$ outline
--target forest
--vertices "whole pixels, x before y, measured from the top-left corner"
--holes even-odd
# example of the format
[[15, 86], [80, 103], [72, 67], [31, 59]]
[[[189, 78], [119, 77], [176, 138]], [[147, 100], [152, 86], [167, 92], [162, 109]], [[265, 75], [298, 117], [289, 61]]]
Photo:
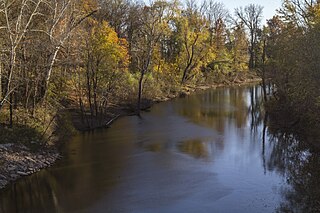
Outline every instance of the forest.
[[[275, 16], [264, 24], [262, 6], [251, 4], [229, 12], [222, 3], [211, 0], [200, 3], [194, 0], [182, 2], [177, 0], [169, 1], [158, 0], [147, 3], [129, 0], [31, 0], [0, 0], [0, 132], [4, 143], [12, 140], [29, 143], [35, 136], [37, 141], [47, 140], [59, 126], [66, 128], [69, 114], [64, 112], [68, 109], [76, 111], [82, 123], [89, 128], [93, 126], [92, 119], [101, 120], [116, 108], [129, 107], [137, 114], [151, 102], [174, 97], [200, 86], [240, 83], [249, 78], [261, 77], [264, 95], [270, 114], [294, 115], [292, 125], [305, 124], [312, 125], [318, 123], [317, 113], [319, 109], [319, 69], [320, 45], [318, 41], [320, 34], [320, 5], [317, 1], [285, 0]], [[267, 92], [267, 85], [272, 87], [272, 93]]]

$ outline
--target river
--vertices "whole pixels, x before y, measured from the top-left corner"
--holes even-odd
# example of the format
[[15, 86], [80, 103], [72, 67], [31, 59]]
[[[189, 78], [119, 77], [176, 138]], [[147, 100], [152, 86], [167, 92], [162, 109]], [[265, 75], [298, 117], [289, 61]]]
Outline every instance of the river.
[[62, 151], [64, 158], [56, 163], [53, 167], [22, 179], [0, 192], [0, 212], [122, 212], [180, 212], [184, 213], [193, 212], [235, 212], [239, 213], [276, 212], [297, 212], [316, 209], [319, 205], [319, 194], [312, 189], [320, 176], [318, 169], [313, 169], [320, 165], [318, 155], [311, 153], [306, 147], [302, 148], [292, 136], [283, 134], [271, 134], [265, 123], [260, 86], [243, 86], [213, 89], [155, 105], [150, 112], [143, 113], [141, 117], [131, 116], [119, 118], [109, 129], [80, 134], [66, 142]]

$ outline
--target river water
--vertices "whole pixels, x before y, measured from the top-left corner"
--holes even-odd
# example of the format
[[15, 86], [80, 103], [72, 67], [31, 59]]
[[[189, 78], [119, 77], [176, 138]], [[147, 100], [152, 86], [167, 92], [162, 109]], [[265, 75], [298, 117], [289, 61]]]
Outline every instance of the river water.
[[67, 141], [62, 151], [64, 158], [51, 168], [20, 180], [0, 192], [0, 212], [138, 212], [198, 212], [241, 212], [247, 213], [268, 212], [291, 212], [312, 211], [319, 207], [319, 193], [310, 193], [320, 174], [312, 167], [319, 166], [319, 158], [306, 149], [298, 146], [295, 139], [289, 135], [281, 134], [271, 134], [266, 124], [262, 107], [261, 90], [259, 86], [246, 86], [244, 87], [222, 88], [205, 91], [186, 97], [155, 105], [150, 112], [143, 113], [141, 118], [133, 116], [120, 118], [108, 129], [78, 135]]

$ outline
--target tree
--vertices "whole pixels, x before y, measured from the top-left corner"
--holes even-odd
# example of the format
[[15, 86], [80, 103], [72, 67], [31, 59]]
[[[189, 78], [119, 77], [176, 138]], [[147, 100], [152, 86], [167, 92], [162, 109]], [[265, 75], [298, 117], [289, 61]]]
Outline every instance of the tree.
[[56, 1], [52, 2], [51, 8], [53, 8], [50, 13], [51, 17], [48, 27], [44, 32], [49, 36], [52, 48], [52, 53], [49, 59], [49, 64], [48, 69], [46, 73], [45, 84], [45, 88], [43, 97], [43, 101], [45, 99], [50, 81], [54, 65], [57, 59], [59, 52], [66, 42], [70, 37], [73, 31], [86, 19], [91, 16], [98, 11], [96, 3], [91, 1], [81, 1], [80, 4], [74, 0], [69, 0], [65, 1]]
[[169, 7], [169, 3], [162, 1], [157, 1], [148, 6], [144, 6], [143, 13], [140, 18], [140, 22], [141, 24], [138, 30], [136, 40], [132, 45], [133, 59], [136, 63], [136, 67], [139, 71], [140, 75], [138, 83], [138, 92], [137, 109], [137, 113], [140, 114], [143, 88], [144, 78], [147, 73], [152, 72], [150, 67], [152, 63], [152, 58], [155, 47], [160, 38], [163, 34], [164, 29], [167, 25], [167, 15], [170, 14], [166, 11]]
[[[1, 85], [2, 93], [0, 101], [0, 110], [1, 114], [5, 104], [8, 103], [10, 114], [10, 125], [12, 126], [13, 109], [23, 104], [28, 114], [32, 101], [32, 116], [35, 116], [35, 107], [38, 102], [44, 103], [54, 67], [62, 49], [68, 49], [64, 45], [70, 37], [72, 33], [80, 24], [84, 20], [95, 12], [94, 3], [89, 1], [82, 2], [71, 0], [60, 1], [56, 0], [52, 1], [38, 0], [34, 1], [30, 0], [10, 1], [0, 0], [0, 36], [1, 48], [0, 52], [1, 58]], [[85, 10], [89, 8], [89, 3], [94, 8], [88, 12]]]
[[269, 34], [267, 38], [267, 51], [268, 61], [267, 68], [272, 71], [272, 82], [276, 91], [274, 92], [270, 112], [274, 108], [278, 108], [275, 111], [289, 114], [292, 124], [289, 128], [297, 127], [298, 129], [318, 125], [319, 119], [315, 115], [320, 112], [319, 97], [319, 70], [320, 70], [318, 62], [320, 57], [319, 52], [320, 49], [318, 40], [320, 33], [319, 4], [312, 1], [285, 1], [284, 8], [280, 9], [284, 15], [279, 17], [275, 16], [268, 23]]
[[319, 18], [319, 13], [316, 11], [319, 11], [319, 1], [315, 0], [287, 0], [283, 1], [283, 6], [278, 11], [278, 12], [284, 20], [286, 22], [290, 22], [294, 24], [295, 26], [303, 29], [306, 30], [312, 26], [315, 22], [317, 18], [317, 15]]
[[[127, 70], [128, 64], [128, 60], [127, 43], [125, 39], [119, 39], [117, 33], [112, 29], [111, 29], [107, 23], [103, 21], [101, 24], [96, 24], [89, 32], [89, 40], [87, 44], [86, 69], [87, 83], [88, 99], [92, 115], [98, 116], [99, 112], [103, 113], [105, 110], [109, 101], [111, 93], [115, 90], [117, 83], [122, 80], [121, 77]], [[91, 94], [93, 94], [93, 104], [91, 100]]]
[[238, 8], [235, 9], [235, 13], [237, 17], [241, 20], [248, 29], [249, 31], [250, 42], [249, 49], [250, 58], [249, 61], [249, 68], [251, 69], [255, 68], [256, 64], [255, 57], [256, 57], [256, 53], [255, 51], [257, 46], [258, 38], [258, 34], [260, 29], [263, 7], [258, 5], [250, 4], [243, 9], [242, 7]]
[[226, 21], [229, 14], [228, 10], [226, 10], [224, 5], [221, 3], [214, 2], [210, 0], [208, 4], [208, 8], [206, 12], [206, 18], [209, 22], [210, 44], [211, 45], [216, 56], [215, 60], [212, 62], [212, 66], [211, 67], [216, 71], [221, 72], [225, 72], [229, 70], [226, 65], [229, 65], [228, 52], [227, 54], [226, 44], [227, 34]]
[[229, 14], [228, 15], [228, 10], [226, 10], [224, 5], [221, 3], [211, 0], [207, 3], [204, 4], [206, 4], [208, 8], [206, 11], [206, 19], [208, 20], [209, 24], [210, 39], [210, 43], [212, 46], [215, 39], [216, 43], [217, 49], [224, 46], [224, 33], [225, 23], [224, 23]]
[[229, 39], [228, 48], [231, 54], [231, 60], [232, 58], [231, 65], [233, 70], [237, 73], [248, 69], [248, 43], [246, 35], [245, 28], [243, 22], [239, 22], [241, 23], [236, 23], [236, 24], [230, 33]]
[[12, 126], [12, 103], [13, 97], [12, 97], [14, 90], [19, 86], [13, 82], [17, 82], [16, 71], [17, 54], [17, 50], [22, 41], [27, 33], [31, 31], [36, 29], [33, 28], [34, 24], [34, 20], [41, 15], [41, 7], [47, 3], [43, 0], [32, 1], [28, 0], [24, 0], [20, 2], [10, 1], [0, 0], [0, 13], [3, 18], [0, 24], [0, 30], [4, 30], [6, 38], [4, 38], [8, 41], [7, 50], [9, 54], [8, 70], [5, 77], [5, 91], [3, 96], [0, 102], [0, 112], [5, 103], [9, 103], [10, 107], [10, 126]]
[[207, 21], [204, 16], [204, 4], [199, 9], [193, 0], [188, 2], [186, 10], [182, 14], [181, 18], [179, 20], [179, 27], [183, 50], [180, 57], [182, 62], [180, 68], [182, 71], [182, 76], [181, 83], [184, 84], [191, 79], [196, 76], [199, 72], [201, 67], [206, 66], [215, 56], [214, 52], [214, 48], [210, 44], [210, 35], [208, 30], [208, 25]]
[[132, 1], [124, 0], [102, 0], [100, 3], [101, 7], [102, 7], [100, 12], [101, 16], [100, 18], [109, 22], [110, 26], [112, 26], [117, 34], [118, 34], [118, 36], [122, 38], [127, 36], [126, 33], [128, 27], [129, 17], [129, 12], [131, 8], [133, 6], [131, 2]]

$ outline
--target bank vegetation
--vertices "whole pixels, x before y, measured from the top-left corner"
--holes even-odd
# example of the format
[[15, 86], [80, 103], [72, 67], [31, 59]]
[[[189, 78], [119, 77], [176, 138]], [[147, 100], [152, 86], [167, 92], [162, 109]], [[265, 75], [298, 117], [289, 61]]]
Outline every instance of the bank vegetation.
[[193, 0], [184, 2], [156, 0], [148, 4], [129, 0], [52, 0], [0, 0], [0, 121], [1, 143], [19, 142], [24, 144], [35, 143], [41, 144], [51, 139], [53, 133], [72, 128], [72, 120], [80, 126], [90, 129], [105, 123], [111, 115], [130, 110], [138, 114], [153, 101], [162, 100], [176, 96], [198, 86], [238, 83], [255, 76], [254, 70], [262, 66], [261, 30], [262, 6], [250, 4], [244, 8], [238, 8], [231, 14], [222, 4], [211, 0], [200, 4]]

